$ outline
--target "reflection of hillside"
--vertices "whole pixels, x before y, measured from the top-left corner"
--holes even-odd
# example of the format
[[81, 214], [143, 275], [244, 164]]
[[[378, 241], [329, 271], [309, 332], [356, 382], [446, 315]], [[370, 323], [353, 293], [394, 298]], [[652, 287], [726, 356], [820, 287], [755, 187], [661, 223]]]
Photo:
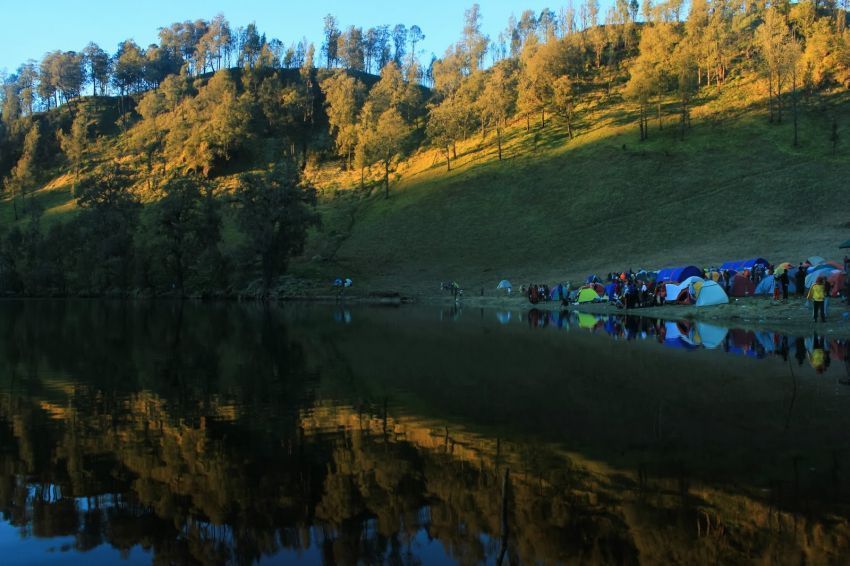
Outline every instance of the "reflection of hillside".
[[[408, 326], [383, 311], [356, 312], [351, 326], [311, 325], [309, 313], [236, 309], [227, 313], [194, 309], [120, 313], [101, 307], [56, 313], [36, 304], [34, 312], [0, 318], [0, 374], [0, 507], [6, 520], [38, 536], [74, 535], [80, 550], [106, 543], [121, 549], [143, 544], [162, 562], [249, 562], [263, 555], [319, 549], [328, 562], [410, 561], [406, 553], [420, 540], [436, 539], [448, 555], [462, 562], [494, 561], [499, 554], [504, 470], [509, 468], [508, 555], [513, 561], [547, 560], [578, 563], [835, 562], [850, 549], [846, 484], [846, 396], [831, 383], [778, 376], [775, 365], [715, 364], [715, 358], [671, 356], [583, 336], [576, 339], [518, 331], [495, 333], [485, 326], [463, 325], [453, 329], [411, 316]], [[107, 331], [103, 340], [92, 340], [101, 324]]]
[[286, 548], [303, 550], [320, 542], [326, 557], [347, 563], [363, 555], [376, 558], [401, 549], [423, 528], [452, 556], [466, 563], [495, 559], [499, 552], [502, 472], [509, 467], [509, 557], [526, 563], [535, 559], [595, 563], [731, 561], [760, 560], [782, 562], [793, 556], [816, 564], [835, 560], [850, 547], [850, 524], [821, 512], [809, 516], [777, 510], [769, 501], [728, 492], [682, 477], [676, 481], [643, 477], [637, 471], [617, 470], [549, 445], [521, 444], [481, 436], [441, 422], [322, 404], [303, 409], [297, 421], [272, 423], [264, 435], [240, 416], [234, 420], [228, 403], [221, 419], [220, 400], [210, 397], [202, 409], [176, 406], [148, 392], [134, 395], [121, 402], [126, 411], [115, 419], [104, 410], [111, 402], [98, 392], [78, 390], [64, 402], [65, 411], [5, 395], [0, 400], [4, 432], [0, 494], [4, 515], [18, 525], [30, 524], [34, 536], [76, 535], [81, 550], [104, 541], [124, 549], [136, 544], [152, 547], [160, 560], [248, 560]]

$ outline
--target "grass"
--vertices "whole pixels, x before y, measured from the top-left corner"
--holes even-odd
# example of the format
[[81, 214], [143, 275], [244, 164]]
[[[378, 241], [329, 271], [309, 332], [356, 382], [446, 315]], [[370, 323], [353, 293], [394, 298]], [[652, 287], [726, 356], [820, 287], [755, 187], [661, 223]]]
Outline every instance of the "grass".
[[[356, 217], [333, 258], [332, 269], [352, 273], [370, 286], [419, 292], [435, 289], [438, 280], [455, 279], [468, 288], [492, 288], [503, 278], [524, 282], [532, 280], [554, 281], [627, 268], [660, 267], [686, 263], [715, 264], [725, 260], [760, 255], [776, 261], [795, 261], [811, 255], [838, 256], [837, 244], [848, 237], [850, 216], [842, 206], [849, 196], [850, 152], [845, 146], [833, 157], [829, 139], [830, 115], [813, 100], [800, 114], [800, 145], [793, 147], [790, 111], [781, 125], [769, 124], [755, 84], [747, 83], [720, 92], [710, 88], [692, 111], [692, 126], [684, 141], [678, 141], [677, 115], [668, 115], [662, 131], [652, 119], [649, 141], [639, 142], [636, 124], [625, 115], [622, 104], [613, 104], [586, 117], [575, 140], [568, 140], [564, 126], [553, 120], [543, 131], [537, 123], [528, 134], [520, 120], [506, 134], [505, 159], [499, 163], [492, 134], [483, 144], [480, 135], [458, 145], [458, 157], [450, 173], [434, 151], [423, 152], [404, 163], [387, 201], [376, 191], [358, 203]], [[325, 215], [325, 233], [344, 231], [334, 215]]]

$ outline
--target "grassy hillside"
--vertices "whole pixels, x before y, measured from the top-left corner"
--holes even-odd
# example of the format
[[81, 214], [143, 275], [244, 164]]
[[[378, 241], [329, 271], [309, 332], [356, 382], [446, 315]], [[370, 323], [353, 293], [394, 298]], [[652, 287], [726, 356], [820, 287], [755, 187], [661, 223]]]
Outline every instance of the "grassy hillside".
[[[376, 190], [368, 196], [341, 195], [324, 203], [324, 236], [316, 234], [310, 257], [332, 258], [343, 272], [352, 273], [374, 287], [433, 292], [440, 280], [455, 279], [468, 288], [493, 288], [500, 279], [553, 281], [623, 268], [654, 268], [685, 263], [707, 264], [755, 255], [791, 262], [811, 255], [838, 256], [837, 244], [850, 236], [850, 212], [843, 206], [850, 196], [850, 149], [840, 144], [834, 157], [830, 140], [832, 109], [848, 104], [846, 93], [810, 101], [801, 111], [798, 147], [792, 147], [793, 126], [789, 112], [781, 125], [769, 124], [757, 81], [721, 91], [706, 90], [692, 113], [692, 127], [680, 142], [677, 115], [665, 115], [663, 131], [653, 119], [649, 141], [639, 142], [636, 122], [616, 95], [591, 112], [585, 112], [577, 138], [570, 140], [557, 120], [526, 133], [524, 120], [511, 127], [504, 160], [498, 162], [494, 137], [471, 139], [458, 147], [458, 159], [450, 173], [436, 151], [423, 152], [402, 165], [388, 201]], [[341, 181], [324, 179], [326, 188]]]
[[[762, 82], [739, 79], [721, 90], [703, 89], [692, 109], [692, 125], [681, 142], [675, 103], [664, 108], [664, 129], [652, 117], [649, 141], [639, 142], [635, 114], [617, 91], [580, 109], [577, 136], [570, 141], [561, 122], [552, 118], [543, 129], [537, 120], [527, 132], [525, 120], [516, 120], [506, 132], [503, 161], [498, 161], [493, 133], [482, 139], [480, 133], [460, 144], [450, 173], [438, 151], [422, 148], [397, 168], [387, 201], [383, 197], [377, 169], [360, 189], [360, 172], [343, 172], [338, 162], [311, 162], [305, 176], [319, 188], [323, 227], [313, 231], [305, 253], [293, 267], [297, 276], [325, 281], [337, 275], [351, 275], [360, 282], [359, 289], [395, 289], [413, 293], [434, 292], [440, 280], [455, 279], [468, 289], [491, 288], [503, 277], [519, 282], [560, 280], [625, 268], [654, 268], [684, 263], [710, 264], [753, 255], [791, 262], [813, 254], [836, 257], [836, 245], [850, 236], [850, 212], [843, 207], [850, 196], [850, 135], [840, 142], [834, 156], [830, 139], [833, 114], [850, 102], [846, 92], [811, 99], [800, 107], [800, 144], [793, 148], [790, 110], [781, 125], [768, 123]], [[70, 217], [75, 211], [70, 175], [59, 167], [51, 181], [33, 195], [45, 209], [45, 224]], [[88, 150], [88, 167], [116, 157], [143, 169], [142, 157], [134, 156], [126, 135], [103, 136]], [[220, 188], [232, 187], [235, 173], [255, 166], [246, 162], [216, 178]], [[0, 221], [6, 227], [15, 223], [10, 200], [0, 200]], [[238, 236], [225, 220], [225, 247]], [[847, 127], [846, 114], [839, 113], [839, 128]]]

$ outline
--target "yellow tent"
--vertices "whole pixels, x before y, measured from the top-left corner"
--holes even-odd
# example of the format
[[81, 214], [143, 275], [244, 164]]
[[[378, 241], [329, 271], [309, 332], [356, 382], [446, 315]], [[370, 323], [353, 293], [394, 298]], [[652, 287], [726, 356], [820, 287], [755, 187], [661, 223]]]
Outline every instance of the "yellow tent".
[[590, 288], [585, 288], [580, 290], [576, 301], [580, 304], [592, 302], [599, 300], [599, 296], [594, 289]]

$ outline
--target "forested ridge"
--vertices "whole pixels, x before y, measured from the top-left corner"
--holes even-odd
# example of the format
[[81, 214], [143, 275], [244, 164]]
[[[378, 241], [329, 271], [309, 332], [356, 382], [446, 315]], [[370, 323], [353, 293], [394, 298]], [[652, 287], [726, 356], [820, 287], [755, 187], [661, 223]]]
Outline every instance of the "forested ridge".
[[[604, 139], [615, 140], [632, 159], [682, 152], [686, 159], [702, 159], [708, 134], [721, 146], [737, 130], [743, 138], [760, 133], [772, 152], [763, 159], [781, 161], [785, 151], [810, 161], [830, 182], [847, 161], [844, 137], [850, 81], [850, 35], [846, 2], [777, 3], [725, 1], [616, 2], [603, 12], [596, 0], [558, 10], [525, 11], [495, 38], [482, 34], [480, 6], [467, 10], [460, 39], [440, 57], [423, 63], [418, 45], [427, 31], [415, 26], [342, 27], [328, 14], [322, 45], [268, 39], [255, 24], [234, 30], [223, 16], [161, 27], [159, 43], [143, 48], [128, 39], [111, 55], [92, 42], [79, 52], [54, 51], [4, 77], [0, 113], [0, 292], [31, 295], [132, 293], [193, 295], [276, 294], [290, 263], [320, 263], [301, 271], [321, 278], [341, 267], [356, 272], [368, 264], [397, 265], [395, 244], [419, 239], [414, 221], [464, 222], [480, 229], [464, 241], [477, 242], [494, 229], [460, 215], [463, 208], [512, 214], [501, 221], [528, 220], [533, 238], [560, 237], [533, 220], [538, 212], [517, 204], [509, 177], [526, 170], [530, 158], [540, 187], [555, 183], [547, 174], [566, 148], [587, 161], [576, 164], [576, 179], [591, 160], [607, 166], [611, 157], [588, 153]], [[457, 183], [461, 179], [469, 188], [462, 198], [440, 203], [430, 185]], [[625, 199], [591, 177], [585, 189], [602, 203]], [[566, 214], [582, 195], [562, 194]], [[803, 187], [781, 193], [796, 203]], [[626, 164], [621, 176], [630, 177], [636, 164]], [[697, 175], [684, 192], [702, 185]], [[394, 190], [408, 191], [394, 203]], [[485, 183], [497, 192], [478, 190]]]

